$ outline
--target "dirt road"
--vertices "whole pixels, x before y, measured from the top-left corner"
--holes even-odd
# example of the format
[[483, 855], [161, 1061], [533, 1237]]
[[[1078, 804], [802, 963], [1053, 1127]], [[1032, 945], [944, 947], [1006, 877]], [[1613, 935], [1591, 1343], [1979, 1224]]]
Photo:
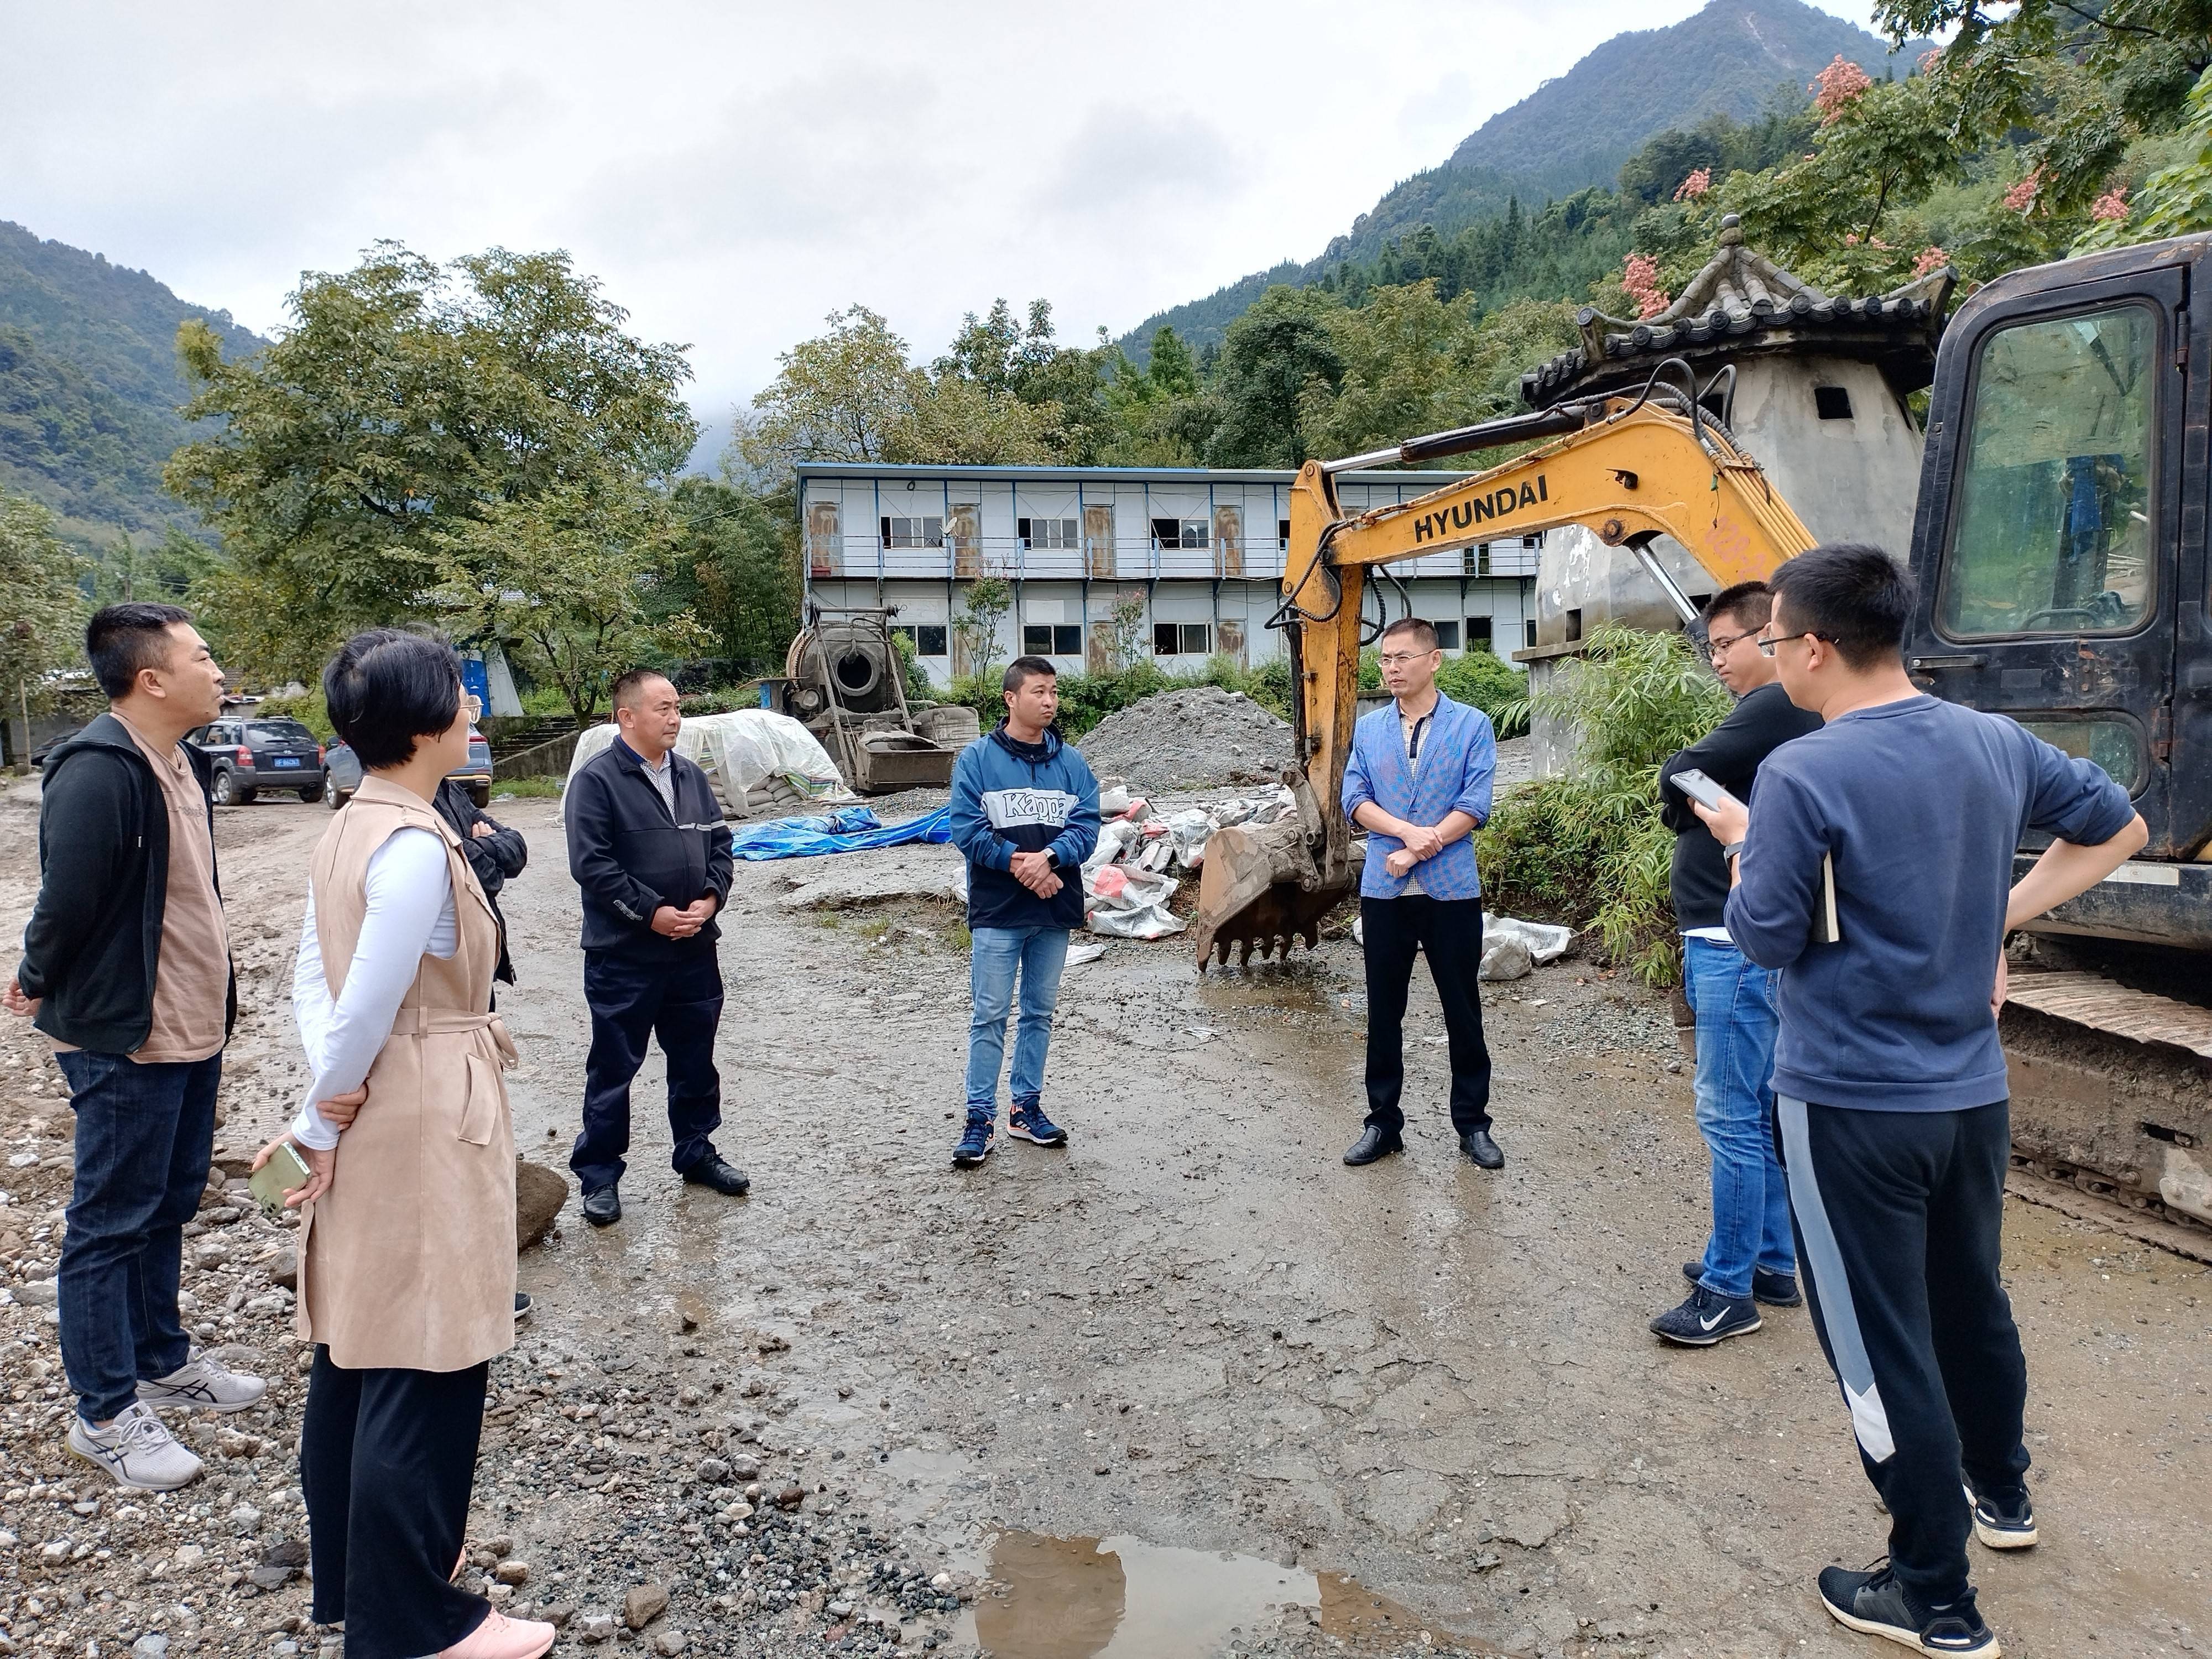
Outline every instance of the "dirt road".
[[[1809, 1589], [1820, 1566], [1879, 1555], [1885, 1532], [1804, 1313], [1769, 1311], [1760, 1333], [1706, 1352], [1667, 1350], [1644, 1331], [1704, 1237], [1705, 1158], [1662, 1003], [1573, 961], [1487, 994], [1502, 1175], [1458, 1158], [1444, 1120], [1443, 1025], [1423, 978], [1408, 1022], [1411, 1153], [1360, 1171], [1338, 1161], [1357, 1129], [1362, 996], [1355, 945], [1338, 939], [1287, 968], [1194, 975], [1183, 943], [1121, 944], [1066, 975], [1048, 1092], [1070, 1149], [1006, 1145], [978, 1172], [948, 1168], [964, 1042], [966, 960], [953, 907], [915, 896], [823, 908], [825, 896], [941, 887], [956, 855], [930, 848], [741, 868], [726, 922], [723, 1152], [754, 1175], [753, 1196], [734, 1202], [673, 1181], [657, 1054], [642, 1075], [624, 1222], [595, 1233], [569, 1207], [556, 1239], [523, 1259], [538, 1311], [496, 1384], [478, 1485], [483, 1564], [527, 1562], [516, 1601], [559, 1609], [572, 1642], [599, 1635], [653, 1652], [993, 1651], [1007, 1659], [1326, 1651], [1337, 1643], [1519, 1655], [1847, 1655], [1879, 1645], [1830, 1626]], [[2030, 1441], [2043, 1546], [1974, 1561], [1985, 1611], [2015, 1656], [2182, 1654], [2212, 1642], [2212, 1273], [2048, 1210], [2011, 1205], [2006, 1261], [2031, 1363]], [[39, 1373], [0, 1412], [0, 1601], [21, 1648], [167, 1635], [170, 1652], [312, 1649], [296, 1577], [258, 1594], [248, 1568], [301, 1531], [289, 1455], [295, 1358], [281, 1312], [251, 1313], [276, 1237], [234, 1249], [201, 1300], [206, 1339], [252, 1342], [287, 1379], [252, 1457], [212, 1449], [205, 1486], [129, 1522], [58, 1453], [58, 1378]], [[326, 811], [272, 802], [221, 814], [225, 884], [248, 975], [225, 1146], [245, 1148], [276, 1124], [294, 1074], [286, 990], [306, 859]], [[535, 862], [505, 897], [522, 984], [501, 1001], [525, 1060], [513, 1083], [520, 1145], [562, 1168], [587, 1037], [570, 886], [551, 802], [495, 807], [529, 835]], [[0, 1132], [52, 1163], [58, 1109], [30, 1045], [11, 1031]], [[0, 933], [19, 927], [34, 869], [26, 790], [0, 796]], [[18, 1289], [51, 1271], [52, 1238], [0, 1218], [0, 1266]], [[35, 1163], [1, 1176], [21, 1218], [59, 1203], [67, 1170]], [[0, 1334], [52, 1369], [52, 1328], [37, 1306], [2, 1306]], [[622, 1626], [624, 1593], [652, 1584], [672, 1598], [635, 1637]], [[240, 1582], [175, 1563], [198, 1544]]]

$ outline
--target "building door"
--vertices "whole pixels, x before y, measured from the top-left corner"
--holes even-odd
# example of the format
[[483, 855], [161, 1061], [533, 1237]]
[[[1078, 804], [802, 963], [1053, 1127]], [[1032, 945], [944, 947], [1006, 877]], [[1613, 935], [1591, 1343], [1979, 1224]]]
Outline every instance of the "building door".
[[1095, 580], [1112, 580], [1115, 575], [1114, 516], [1112, 504], [1086, 504], [1082, 510], [1085, 566], [1087, 575]]
[[1243, 618], [1224, 618], [1218, 623], [1217, 632], [1217, 648], [1219, 653], [1231, 656], [1240, 668], [1248, 666], [1245, 623]]
[[972, 502], [951, 504], [945, 528], [953, 552], [953, 573], [956, 578], [974, 579], [981, 574], [981, 564], [980, 506]]
[[807, 539], [810, 573], [816, 577], [829, 577], [842, 574], [842, 538], [838, 502], [832, 501], [810, 503], [807, 518]]
[[1213, 536], [1215, 545], [1215, 574], [1224, 577], [1241, 577], [1244, 573], [1243, 548], [1241, 507], [1231, 505], [1218, 505], [1213, 514]]

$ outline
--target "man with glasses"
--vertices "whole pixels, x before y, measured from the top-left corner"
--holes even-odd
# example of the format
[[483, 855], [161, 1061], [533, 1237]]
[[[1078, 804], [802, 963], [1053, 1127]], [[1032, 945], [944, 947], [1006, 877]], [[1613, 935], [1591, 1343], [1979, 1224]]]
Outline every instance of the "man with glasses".
[[1800, 1303], [1786, 1188], [1774, 1147], [1771, 1078], [1776, 1030], [1776, 973], [1748, 961], [1732, 941], [1723, 915], [1729, 891], [1728, 871], [1717, 844], [1671, 780], [1684, 770], [1699, 769], [1741, 800], [1751, 800], [1759, 766], [1777, 747], [1820, 726], [1820, 716], [1796, 708], [1778, 682], [1775, 661], [1761, 653], [1754, 637], [1769, 620], [1772, 603], [1765, 582], [1751, 581], [1728, 587], [1708, 604], [1704, 617], [1714, 673], [1739, 702], [1718, 727], [1665, 763], [1658, 783], [1662, 820], [1676, 836], [1669, 876], [1673, 909], [1684, 941], [1684, 991], [1696, 1021], [1696, 1119], [1711, 1155], [1712, 1220], [1705, 1250], [1681, 1269], [1692, 1285], [1686, 1300], [1650, 1322], [1653, 1333], [1680, 1346], [1707, 1346], [1760, 1328], [1758, 1304], [1791, 1308]]
[[[1999, 1644], [1978, 1612], [1965, 1549], [1969, 1530], [1990, 1548], [2023, 1548], [2037, 1541], [2023, 1437], [2027, 1364], [2000, 1273], [2002, 1210], [2009, 1149], [2007, 1071], [1995, 1013], [2004, 997], [2006, 933], [2100, 882], [2144, 845], [2148, 833], [2124, 790], [2092, 762], [2069, 757], [2012, 720], [1926, 696], [1906, 673], [1899, 647], [1915, 597], [1911, 578], [1878, 548], [1843, 543], [1812, 549], [1772, 574], [1773, 615], [1760, 637], [1793, 703], [1823, 716], [1823, 727], [1769, 755], [1753, 805], [1698, 808], [1733, 868], [1725, 923], [1747, 957], [1780, 972], [1774, 1088], [1801, 1267], [1817, 1333], [1847, 1402], [1863, 1466], [1892, 1517], [1888, 1562], [1870, 1571], [1822, 1570], [1819, 1594], [1838, 1622], [1927, 1653], [1995, 1656]], [[2031, 831], [2051, 839], [2032, 870], [2014, 882], [2014, 850]], [[1832, 942], [1813, 939], [1828, 909], [1824, 870], [1832, 871]]]
[[1346, 1164], [1364, 1165], [1402, 1149], [1402, 1024], [1415, 954], [1426, 954], [1445, 1019], [1451, 1073], [1450, 1118], [1464, 1153], [1484, 1170], [1502, 1169], [1504, 1156], [1492, 1137], [1488, 1106], [1492, 1066], [1482, 1030], [1478, 978], [1483, 934], [1480, 880], [1470, 834], [1490, 816], [1497, 745], [1488, 716], [1443, 696], [1434, 684], [1443, 659], [1435, 628], [1410, 617], [1389, 624], [1379, 640], [1382, 678], [1395, 702], [1358, 720], [1342, 787], [1342, 809], [1370, 835], [1361, 879], [1361, 925], [1369, 1007], [1365, 1082], [1370, 1105], [1364, 1133], [1343, 1158]]

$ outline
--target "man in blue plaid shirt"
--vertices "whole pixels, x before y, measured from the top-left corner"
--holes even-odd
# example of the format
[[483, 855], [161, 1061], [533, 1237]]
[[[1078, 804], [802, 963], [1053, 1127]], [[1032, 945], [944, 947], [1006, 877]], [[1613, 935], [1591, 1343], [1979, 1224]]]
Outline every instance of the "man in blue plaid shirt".
[[1369, 1105], [1364, 1133], [1344, 1156], [1346, 1164], [1362, 1165], [1402, 1149], [1402, 1022], [1415, 954], [1426, 954], [1446, 1021], [1451, 1073], [1450, 1118], [1464, 1153], [1483, 1169], [1499, 1169], [1504, 1158], [1490, 1134], [1491, 1061], [1483, 1036], [1477, 971], [1484, 948], [1480, 885], [1471, 835], [1490, 815], [1497, 755], [1489, 717], [1440, 694], [1434, 681], [1443, 659], [1432, 624], [1410, 617], [1390, 624], [1379, 641], [1382, 676], [1395, 702], [1358, 720], [1345, 775], [1341, 802], [1349, 818], [1369, 832], [1360, 898], [1369, 1011], [1365, 1079]]

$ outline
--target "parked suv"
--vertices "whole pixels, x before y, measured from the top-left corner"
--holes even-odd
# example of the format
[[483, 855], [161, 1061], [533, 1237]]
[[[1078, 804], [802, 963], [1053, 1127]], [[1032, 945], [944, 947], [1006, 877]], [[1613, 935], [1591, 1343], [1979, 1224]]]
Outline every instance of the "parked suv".
[[[448, 774], [448, 780], [464, 783], [480, 810], [489, 804], [493, 775], [493, 763], [487, 740], [473, 725], [469, 732], [469, 759], [465, 766]], [[343, 740], [334, 740], [325, 751], [331, 805], [334, 810], [343, 806], [358, 787], [363, 772], [356, 756]]]
[[213, 799], [219, 806], [249, 804], [262, 790], [295, 790], [304, 803], [322, 799], [325, 791], [325, 751], [308, 728], [296, 719], [230, 715], [186, 734], [185, 741], [208, 756], [213, 766]]

